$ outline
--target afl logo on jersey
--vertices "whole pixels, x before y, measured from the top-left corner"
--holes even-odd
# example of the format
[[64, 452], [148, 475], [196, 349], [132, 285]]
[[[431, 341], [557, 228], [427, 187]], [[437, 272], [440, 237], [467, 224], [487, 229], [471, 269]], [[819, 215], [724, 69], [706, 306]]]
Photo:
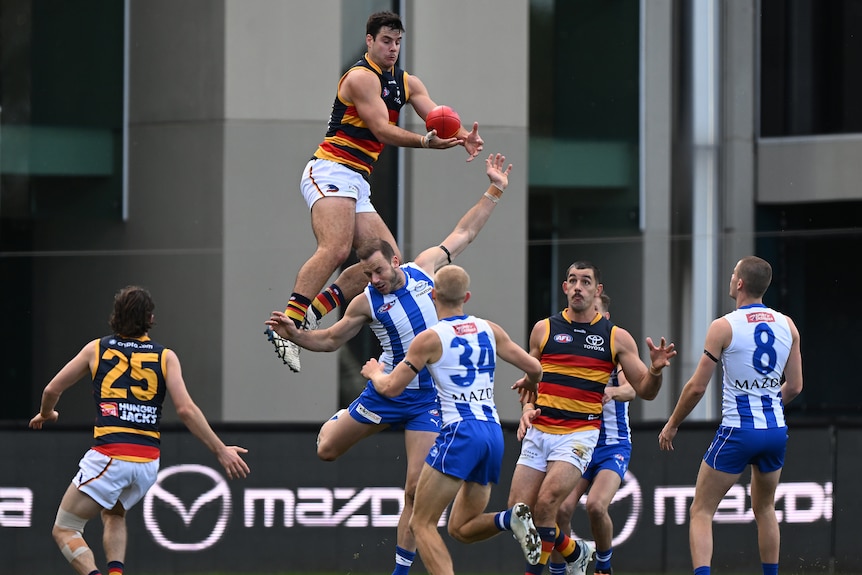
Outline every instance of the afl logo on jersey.
[[395, 304], [395, 301], [391, 301], [393, 302], [389, 302], [382, 305], [377, 309], [377, 313], [380, 314], [388, 312]]
[[587, 344], [591, 346], [601, 346], [604, 342], [603, 337], [595, 334], [587, 335], [586, 340]]
[[569, 334], [562, 333], [564, 334], [557, 334], [553, 337], [555, 342], [564, 344], [566, 343], [570, 343], [573, 341], [573, 337]]
[[386, 98], [390, 93], [389, 89], [386, 87], [384, 87], [383, 90], [382, 94], [382, 98]]

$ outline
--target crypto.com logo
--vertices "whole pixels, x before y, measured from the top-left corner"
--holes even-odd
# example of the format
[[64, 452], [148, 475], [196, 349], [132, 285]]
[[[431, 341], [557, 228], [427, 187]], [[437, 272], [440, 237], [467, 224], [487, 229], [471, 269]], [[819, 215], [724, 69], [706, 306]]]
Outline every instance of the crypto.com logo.
[[[197, 551], [205, 549], [216, 543], [222, 536], [231, 513], [231, 494], [227, 483], [219, 473], [208, 467], [194, 464], [185, 464], [169, 467], [159, 472], [155, 485], [149, 490], [144, 499], [144, 521], [147, 528], [153, 535], [157, 543], [168, 549], [176, 551]], [[174, 510], [182, 520], [184, 525], [188, 527], [199, 511], [205, 506], [217, 500], [221, 500], [221, 511], [215, 524], [207, 537], [198, 542], [176, 542], [167, 538], [161, 529], [154, 511], [154, 499], [158, 499], [169, 508]], [[212, 480], [213, 487], [201, 494], [187, 507], [179, 497], [165, 489], [162, 485], [167, 478], [179, 474], [192, 474], [206, 476]]]

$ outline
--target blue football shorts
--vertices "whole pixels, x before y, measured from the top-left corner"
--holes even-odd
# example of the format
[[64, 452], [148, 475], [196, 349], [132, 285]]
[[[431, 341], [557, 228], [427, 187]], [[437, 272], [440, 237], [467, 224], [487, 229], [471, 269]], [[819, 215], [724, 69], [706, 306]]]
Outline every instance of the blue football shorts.
[[377, 392], [369, 381], [360, 396], [351, 403], [348, 409], [349, 414], [360, 423], [381, 425], [386, 424], [390, 425], [392, 429], [439, 432], [442, 420], [440, 410], [439, 400], [435, 389], [407, 389], [397, 397], [391, 398], [383, 396]]
[[622, 481], [627, 470], [631, 456], [632, 446], [630, 442], [619, 442], [621, 443], [597, 446], [593, 452], [592, 458], [586, 470], [583, 472], [582, 477], [591, 483], [600, 470], [607, 469], [613, 471], [619, 475]]
[[783, 468], [788, 433], [787, 427], [763, 429], [748, 429], [720, 426], [704, 457], [704, 461], [711, 467], [719, 471], [732, 474], [740, 474], [748, 464], [755, 465], [765, 474]]
[[439, 434], [426, 459], [426, 463], [442, 473], [469, 482], [485, 485], [489, 483], [498, 483], [500, 474], [504, 449], [504, 440], [501, 426], [493, 421], [464, 420], [447, 425]]

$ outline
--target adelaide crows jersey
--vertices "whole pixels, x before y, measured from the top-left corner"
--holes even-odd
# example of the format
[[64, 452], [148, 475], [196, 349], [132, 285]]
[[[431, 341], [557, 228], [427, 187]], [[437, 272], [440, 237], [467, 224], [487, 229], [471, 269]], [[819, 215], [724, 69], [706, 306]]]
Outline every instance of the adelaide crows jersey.
[[397, 124], [401, 109], [409, 99], [407, 72], [395, 66], [392, 70], [384, 70], [369, 60], [366, 54], [349, 69], [339, 81], [336, 97], [334, 101], [326, 135], [315, 153], [314, 157], [339, 163], [364, 174], [370, 174], [384, 146], [362, 120], [352, 102], [345, 101], [341, 93], [341, 86], [347, 73], [360, 68], [370, 70], [378, 76], [380, 83], [380, 96], [389, 111], [389, 123], [393, 125]]
[[96, 345], [97, 363], [92, 375], [94, 396], [97, 400], [94, 432], [95, 444], [93, 449], [114, 458], [130, 461], [150, 461], [160, 458], [160, 435], [159, 428], [166, 391], [165, 375], [166, 371], [165, 347], [145, 336], [140, 338], [124, 338], [113, 335], [101, 338]]
[[617, 328], [598, 312], [590, 323], [571, 322], [566, 315], [567, 309], [545, 320], [548, 324], [547, 336], [541, 347], [542, 380], [539, 384], [536, 405], [542, 412], [533, 422], [533, 426], [543, 432], [555, 434], [566, 434], [589, 429], [600, 429], [602, 417], [602, 399], [605, 387], [615, 367], [616, 354], [613, 348], [613, 331]]

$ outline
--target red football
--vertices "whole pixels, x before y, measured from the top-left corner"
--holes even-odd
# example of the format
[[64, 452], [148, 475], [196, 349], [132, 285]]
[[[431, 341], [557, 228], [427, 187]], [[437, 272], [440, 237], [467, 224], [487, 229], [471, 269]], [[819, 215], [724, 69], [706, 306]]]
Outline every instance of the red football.
[[461, 120], [458, 114], [449, 106], [441, 105], [432, 109], [428, 114], [426, 118], [426, 129], [429, 131], [436, 130], [438, 137], [445, 139], [451, 138], [457, 135], [461, 127]]

